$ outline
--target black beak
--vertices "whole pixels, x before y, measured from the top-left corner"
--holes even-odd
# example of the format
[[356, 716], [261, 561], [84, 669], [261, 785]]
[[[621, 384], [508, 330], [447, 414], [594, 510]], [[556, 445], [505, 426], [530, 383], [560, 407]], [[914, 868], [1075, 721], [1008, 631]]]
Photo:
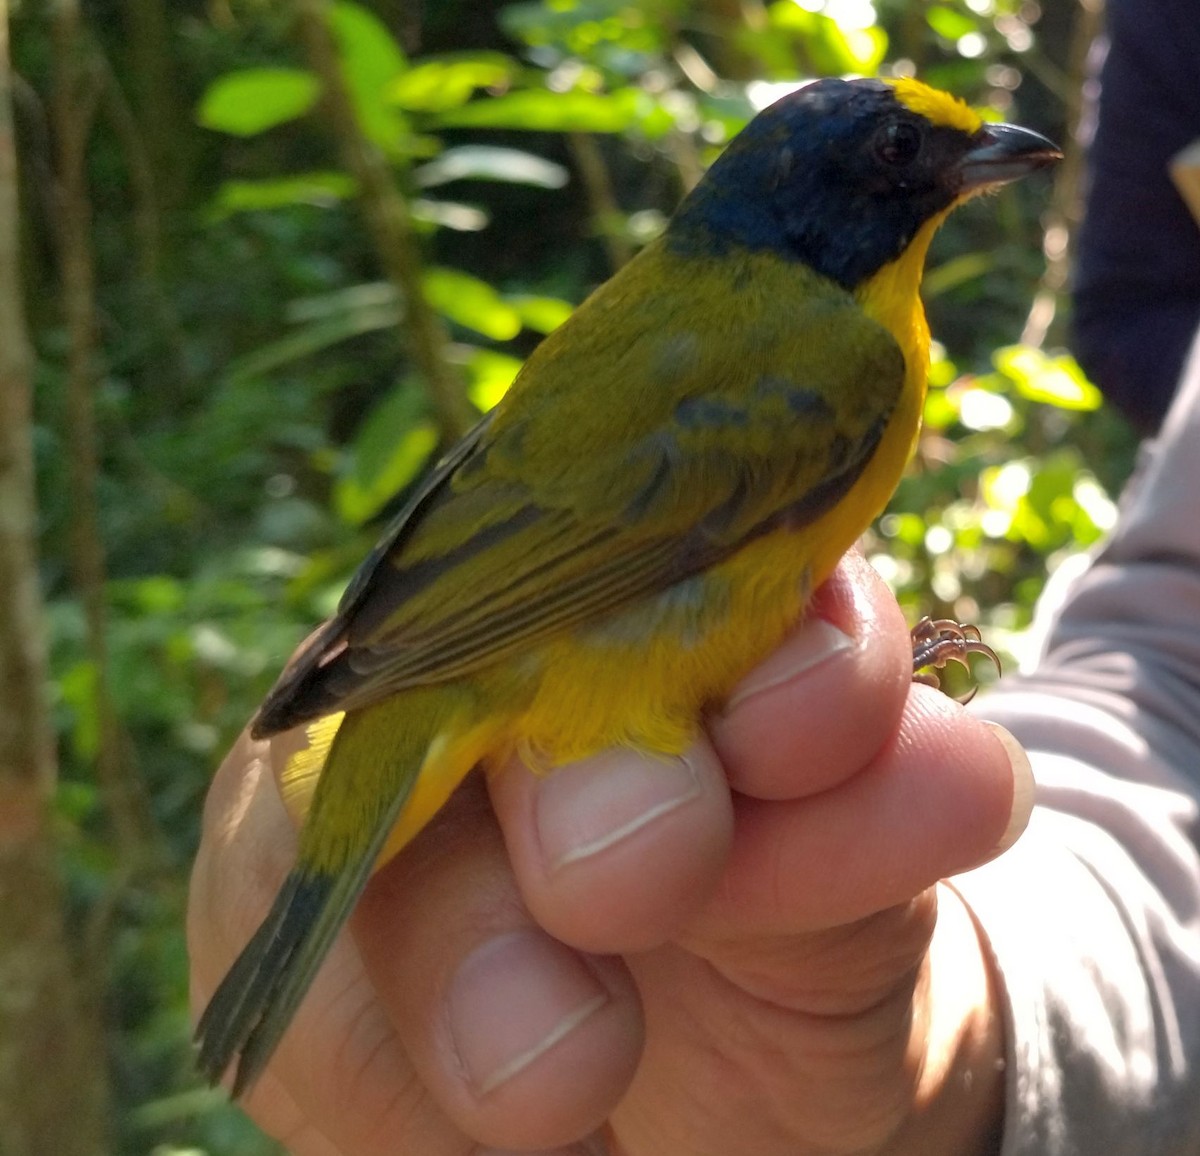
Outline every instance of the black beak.
[[976, 142], [963, 158], [960, 167], [962, 182], [961, 192], [965, 196], [1013, 181], [1052, 164], [1063, 158], [1061, 150], [1041, 134], [1019, 126], [1001, 123], [985, 125], [977, 135]]

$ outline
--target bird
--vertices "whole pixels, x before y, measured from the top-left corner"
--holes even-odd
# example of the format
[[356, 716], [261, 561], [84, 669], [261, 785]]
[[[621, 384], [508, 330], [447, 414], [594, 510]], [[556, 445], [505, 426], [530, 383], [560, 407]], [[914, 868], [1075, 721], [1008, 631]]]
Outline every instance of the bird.
[[[429, 472], [353, 578], [333, 616], [286, 667], [250, 725], [256, 739], [305, 725], [308, 745], [281, 773], [283, 795], [303, 815], [296, 860], [265, 919], [218, 986], [197, 1025], [198, 1066], [216, 1084], [236, 1061], [231, 1095], [243, 1095], [261, 1074], [372, 873], [412, 839], [468, 773], [518, 755], [542, 773], [617, 745], [668, 757], [684, 752], [710, 710], [800, 622], [812, 593], [888, 502], [915, 447], [926, 386], [930, 335], [918, 290], [931, 237], [955, 205], [1055, 162], [1062, 154], [1045, 136], [1017, 125], [985, 122], [967, 103], [914, 79], [829, 79], [800, 87], [757, 114], [718, 157], [656, 238], [587, 298], [530, 356], [501, 401]], [[969, 651], [979, 640], [968, 629], [957, 634]]]

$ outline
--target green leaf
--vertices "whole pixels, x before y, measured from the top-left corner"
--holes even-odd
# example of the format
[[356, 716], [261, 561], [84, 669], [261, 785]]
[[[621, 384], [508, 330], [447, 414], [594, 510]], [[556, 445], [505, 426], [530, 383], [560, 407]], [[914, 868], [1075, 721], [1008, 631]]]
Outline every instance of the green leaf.
[[511, 295], [506, 298], [517, 311], [523, 324], [534, 331], [544, 334], [550, 333], [567, 319], [573, 311], [573, 306], [568, 302], [556, 297], [533, 295]]
[[948, 40], [955, 41], [966, 35], [980, 31], [977, 22], [961, 10], [935, 4], [929, 8], [926, 14], [926, 19], [930, 27], [939, 35]]
[[549, 132], [582, 132], [615, 133], [624, 131], [635, 123], [642, 101], [634, 89], [622, 89], [612, 94], [577, 92], [556, 93], [542, 90], [517, 92], [502, 96], [475, 101], [437, 116], [437, 124], [446, 127], [487, 127]]
[[80, 660], [63, 673], [57, 681], [58, 692], [63, 702], [73, 709], [74, 721], [72, 736], [74, 748], [82, 758], [89, 759], [95, 757], [99, 747], [100, 724], [96, 701], [97, 679], [95, 664], [88, 660]]
[[448, 149], [435, 159], [416, 170], [413, 174], [417, 184], [426, 188], [464, 179], [489, 180], [552, 189], [562, 188], [570, 177], [565, 167], [525, 151], [494, 146], [468, 145]]
[[391, 302], [350, 312], [339, 313], [304, 326], [239, 358], [228, 367], [230, 385], [241, 385], [363, 333], [395, 327], [399, 321], [399, 311], [393, 298]]
[[477, 89], [508, 84], [517, 74], [519, 65], [510, 58], [500, 53], [481, 53], [443, 56], [425, 59], [391, 82], [387, 89], [386, 96], [398, 106], [410, 111], [441, 112], [465, 104]]
[[353, 196], [357, 190], [356, 182], [347, 174], [331, 171], [299, 174], [284, 177], [253, 180], [232, 180], [224, 182], [219, 188], [210, 210], [212, 220], [222, 220], [240, 212], [270, 210], [300, 205], [319, 207], [329, 207]]
[[209, 129], [243, 137], [253, 136], [305, 114], [313, 107], [320, 93], [320, 83], [316, 76], [306, 70], [279, 68], [256, 68], [229, 73], [212, 82], [201, 97], [197, 112], [198, 123]]
[[468, 391], [471, 401], [482, 412], [486, 412], [496, 405], [508, 390], [523, 364], [519, 359], [490, 350], [474, 349], [466, 362], [469, 379]]
[[997, 369], [1014, 383], [1019, 394], [1030, 400], [1072, 411], [1091, 411], [1099, 408], [1102, 402], [1102, 394], [1085, 376], [1075, 360], [1069, 354], [1060, 354], [1053, 357], [1034, 347], [1015, 345], [997, 350], [992, 359]]
[[361, 525], [374, 516], [398, 493], [415, 478], [436, 447], [438, 434], [435, 425], [422, 415], [425, 409], [425, 397], [413, 381], [408, 381], [391, 392], [365, 420], [355, 439], [352, 470], [339, 479], [334, 489], [334, 504], [339, 516], [350, 525]]
[[398, 443], [409, 431], [425, 423], [427, 407], [425, 396], [416, 378], [408, 377], [386, 395], [361, 423], [353, 442], [353, 480], [364, 486], [370, 487], [380, 475], [386, 471], [395, 455]]
[[387, 98], [388, 89], [408, 67], [407, 57], [382, 21], [368, 9], [349, 0], [341, 0], [330, 9], [330, 26], [338, 45], [341, 68], [361, 127], [370, 140], [394, 159], [406, 159], [409, 155], [407, 122]]
[[922, 297], [926, 300], [931, 300], [959, 286], [985, 277], [995, 266], [995, 255], [991, 252], [981, 251], [960, 254], [927, 270], [922, 280]]
[[[850, 72], [873, 75], [887, 54], [888, 42], [886, 31], [877, 25], [858, 27], [851, 23], [841, 24], [833, 17], [808, 10], [789, 0], [779, 0], [767, 10], [771, 29], [785, 30], [800, 42], [817, 67], [818, 73], [833, 75]], [[786, 57], [775, 55], [774, 62], [777, 68], [784, 65]], [[760, 34], [753, 41], [757, 49], [767, 38]], [[774, 53], [778, 54], [782, 47], [775, 36]], [[794, 64], [789, 71], [794, 75]]]
[[519, 313], [489, 284], [461, 271], [443, 267], [435, 267], [427, 270], [423, 280], [424, 291], [431, 306], [448, 319], [495, 340], [509, 340], [517, 335], [522, 327]]

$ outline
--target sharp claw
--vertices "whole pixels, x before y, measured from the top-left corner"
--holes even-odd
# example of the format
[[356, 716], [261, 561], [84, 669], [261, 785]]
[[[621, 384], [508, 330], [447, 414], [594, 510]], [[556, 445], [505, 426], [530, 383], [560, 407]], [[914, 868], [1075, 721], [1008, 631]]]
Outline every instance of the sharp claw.
[[[940, 681], [935, 670], [942, 670], [951, 660], [971, 671], [970, 655], [982, 654], [994, 664], [998, 674], [1002, 672], [1002, 665], [996, 652], [982, 640], [978, 627], [948, 619], [933, 619], [927, 616], [920, 620], [911, 632], [913, 644], [913, 679], [922, 684], [940, 688]], [[972, 699], [978, 688], [974, 687], [966, 697], [956, 699], [964, 704]], [[934, 667], [935, 671], [925, 672], [926, 667]]]

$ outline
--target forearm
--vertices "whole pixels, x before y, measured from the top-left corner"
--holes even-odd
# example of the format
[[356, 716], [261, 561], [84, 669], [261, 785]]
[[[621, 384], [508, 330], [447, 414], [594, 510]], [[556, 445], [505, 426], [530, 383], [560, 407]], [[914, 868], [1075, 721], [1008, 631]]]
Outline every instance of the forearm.
[[1005, 1155], [1101, 1152], [1117, 1156], [1189, 1150], [1200, 1140], [1200, 995], [1200, 863], [1195, 838], [1200, 769], [1200, 504], [1200, 357], [1194, 355], [1161, 438], [1126, 495], [1119, 530], [1064, 602], [1048, 635], [1044, 655], [1033, 675], [1012, 680], [978, 709], [1010, 729], [1028, 748], [1039, 785], [1039, 806], [1025, 838], [1005, 857], [956, 881], [987, 933], [1002, 981], [1010, 1018]]

